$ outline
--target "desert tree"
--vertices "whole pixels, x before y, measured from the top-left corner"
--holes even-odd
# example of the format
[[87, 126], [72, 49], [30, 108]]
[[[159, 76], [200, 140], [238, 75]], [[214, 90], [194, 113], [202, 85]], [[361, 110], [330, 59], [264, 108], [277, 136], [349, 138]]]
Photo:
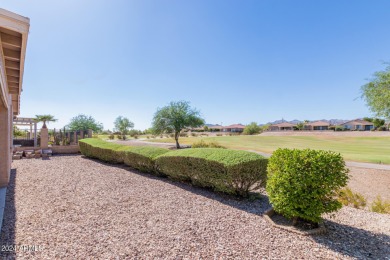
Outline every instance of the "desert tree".
[[114, 123], [115, 129], [115, 131], [117, 131], [121, 133], [122, 139], [126, 139], [126, 134], [128, 134], [130, 129], [134, 127], [134, 123], [127, 118], [122, 116], [118, 116], [115, 121]]
[[173, 133], [177, 148], [180, 149], [179, 139], [180, 133], [183, 129], [199, 127], [204, 125], [204, 119], [200, 117], [200, 112], [196, 109], [191, 107], [189, 102], [185, 101], [178, 101], [176, 102], [170, 102], [170, 104], [162, 108], [158, 108], [154, 116], [152, 124], [154, 133], [158, 134], [167, 133]]
[[94, 131], [95, 132], [101, 132], [103, 129], [103, 125], [95, 120], [92, 116], [87, 116], [83, 114], [79, 114], [71, 119], [69, 124], [67, 126], [71, 131], [75, 131], [80, 130], [86, 131], [90, 129]]

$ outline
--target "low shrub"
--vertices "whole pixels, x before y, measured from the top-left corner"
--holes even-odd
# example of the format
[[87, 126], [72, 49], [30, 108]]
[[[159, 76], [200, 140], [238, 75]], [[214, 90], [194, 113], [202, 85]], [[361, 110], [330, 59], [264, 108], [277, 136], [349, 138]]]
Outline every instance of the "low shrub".
[[188, 149], [171, 151], [156, 158], [156, 163], [158, 170], [172, 179], [180, 181], [188, 181], [197, 186], [211, 188], [216, 191], [224, 192], [230, 194], [238, 195], [246, 197], [251, 189], [255, 189], [265, 185], [266, 181], [266, 175], [267, 159], [257, 154], [251, 152], [223, 149], [210, 148], [197, 148], [193, 149]]
[[86, 138], [88, 139], [83, 139], [79, 141], [80, 152], [87, 157], [99, 159], [106, 162], [115, 163], [123, 163], [123, 152], [130, 149], [132, 147], [103, 141], [103, 140], [91, 138]]
[[371, 211], [375, 212], [380, 213], [390, 214], [390, 201], [385, 201], [379, 196], [377, 196], [375, 200], [373, 202], [371, 206]]
[[111, 140], [113, 140], [115, 138], [114, 134], [111, 134], [107, 137]]
[[223, 146], [218, 143], [219, 142], [214, 141], [206, 142], [202, 139], [201, 140], [194, 143], [193, 143], [191, 147], [194, 148], [220, 148], [224, 149], [227, 148]]
[[138, 147], [134, 147], [124, 152], [124, 163], [129, 166], [135, 169], [139, 170], [143, 172], [147, 172], [155, 174], [159, 174], [156, 170], [155, 163], [156, 156], [157, 157], [170, 151], [170, 150], [162, 148], [144, 146], [144, 147], [140, 146]]
[[217, 133], [216, 136], [223, 136], [223, 134], [219, 133]]
[[354, 193], [349, 187], [342, 189], [338, 192], [338, 199], [343, 205], [348, 206], [352, 206], [355, 208], [364, 208], [366, 205], [366, 200], [362, 194], [358, 193]]
[[275, 211], [288, 218], [292, 218], [295, 224], [298, 218], [317, 223], [321, 221], [321, 214], [336, 211], [342, 207], [341, 203], [337, 200], [336, 196], [338, 191], [347, 184], [348, 176], [348, 170], [341, 155], [331, 151], [314, 150], [308, 149], [303, 150], [293, 149], [278, 149], [273, 154], [269, 160], [268, 167], [268, 177], [266, 189], [271, 203]]
[[246, 135], [252, 135], [259, 134], [261, 132], [261, 128], [260, 127], [256, 122], [253, 122], [251, 123], [244, 128], [243, 134]]

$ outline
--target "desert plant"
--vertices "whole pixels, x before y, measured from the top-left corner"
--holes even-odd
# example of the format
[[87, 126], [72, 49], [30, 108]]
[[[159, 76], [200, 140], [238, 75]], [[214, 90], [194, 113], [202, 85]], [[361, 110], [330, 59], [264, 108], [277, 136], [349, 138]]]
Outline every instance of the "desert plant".
[[385, 201], [379, 196], [377, 196], [375, 200], [373, 202], [371, 206], [371, 211], [379, 213], [383, 213], [390, 214], [390, 201]]
[[74, 131], [83, 130], [84, 132], [90, 129], [94, 131], [95, 132], [101, 132], [103, 129], [103, 125], [95, 120], [92, 116], [87, 116], [83, 114], [80, 114], [80, 115], [73, 117], [70, 122], [66, 127], [72, 131]]
[[352, 206], [355, 208], [364, 208], [366, 205], [366, 200], [363, 195], [359, 193], [355, 193], [348, 187], [341, 189], [338, 193], [338, 199], [343, 205], [348, 206]]
[[[134, 123], [132, 122], [127, 118], [122, 116], [118, 116], [115, 120], [114, 124], [115, 128], [114, 130], [120, 132], [123, 137], [128, 134], [129, 134], [129, 129], [134, 127]], [[125, 138], [122, 139], [125, 140]]]
[[243, 196], [247, 196], [249, 191], [265, 185], [266, 181], [266, 171], [267, 159], [257, 154], [251, 152], [223, 149], [208, 148], [200, 148], [196, 149], [190, 149], [176, 150], [162, 155], [157, 158], [156, 162], [158, 170], [172, 179], [182, 181], [190, 181], [193, 185], [210, 188], [217, 191]]
[[227, 148], [217, 143], [219, 142], [214, 141], [206, 142], [202, 139], [201, 140], [194, 143], [193, 143], [191, 147], [194, 148], [224, 148], [222, 149]]
[[157, 110], [154, 116], [153, 121], [153, 128], [155, 133], [160, 133], [169, 132], [174, 134], [174, 138], [176, 143], [176, 148], [180, 148], [179, 142], [179, 138], [180, 132], [184, 129], [189, 128], [193, 128], [198, 127], [204, 124], [204, 120], [200, 116], [200, 112], [195, 109], [190, 107], [189, 102], [183, 101], [177, 102], [172, 102], [167, 106]]
[[341, 155], [331, 151], [314, 150], [308, 149], [303, 150], [293, 149], [279, 149], [274, 152], [269, 161], [268, 168], [268, 180], [266, 189], [271, 203], [275, 211], [288, 218], [292, 218], [294, 225], [299, 218], [317, 223], [321, 221], [321, 214], [336, 211], [342, 207], [341, 203], [336, 199], [337, 191], [347, 184], [348, 176], [348, 170]]
[[260, 133], [261, 129], [256, 122], [253, 122], [251, 123], [245, 127], [244, 132], [243, 130], [243, 134], [247, 135], [251, 135], [258, 134]]
[[47, 128], [46, 123], [47, 122], [55, 122], [58, 120], [53, 117], [55, 116], [49, 115], [36, 115], [35, 119], [33, 119], [37, 122], [43, 122], [43, 124], [42, 128]]

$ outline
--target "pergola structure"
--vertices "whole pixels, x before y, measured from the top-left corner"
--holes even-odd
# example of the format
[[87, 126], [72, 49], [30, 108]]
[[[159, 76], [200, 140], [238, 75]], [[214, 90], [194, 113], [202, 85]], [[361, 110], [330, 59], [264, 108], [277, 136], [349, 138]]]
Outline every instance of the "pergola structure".
[[[34, 127], [34, 147], [37, 147], [37, 123], [34, 118], [28, 118], [20, 117], [16, 117], [15, 119], [14, 117], [13, 124], [16, 125], [25, 126], [29, 126], [30, 128], [30, 135], [33, 131], [33, 125]], [[31, 136], [30, 137], [31, 139]]]
[[13, 147], [12, 144], [13, 122], [13, 118], [20, 113], [20, 97], [22, 90], [25, 57], [29, 28], [29, 18], [24, 17], [0, 8], [0, 187], [6, 187], [9, 181]]

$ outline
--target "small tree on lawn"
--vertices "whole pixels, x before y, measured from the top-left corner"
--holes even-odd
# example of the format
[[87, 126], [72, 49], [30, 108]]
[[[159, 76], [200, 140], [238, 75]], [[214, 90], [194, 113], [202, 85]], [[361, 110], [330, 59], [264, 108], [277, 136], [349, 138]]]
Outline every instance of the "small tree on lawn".
[[260, 133], [261, 129], [256, 122], [253, 122], [251, 123], [245, 127], [244, 132], [243, 130], [243, 134], [247, 135], [251, 135], [258, 134]]
[[134, 127], [134, 123], [127, 118], [122, 116], [118, 116], [114, 122], [115, 130], [116, 131], [120, 132], [122, 136], [123, 141], [124, 140], [126, 139], [126, 135], [129, 133], [129, 129]]
[[55, 122], [58, 120], [56, 119], [55, 119], [53, 115], [45, 114], [47, 115], [36, 115], [35, 119], [33, 119], [37, 122], [43, 122], [43, 124], [42, 128], [47, 128], [46, 123], [47, 122]]
[[181, 131], [186, 128], [195, 128], [204, 125], [204, 120], [200, 116], [200, 112], [194, 108], [190, 106], [189, 102], [185, 101], [179, 101], [177, 102], [172, 102], [167, 106], [158, 109], [154, 116], [152, 126], [153, 124], [153, 131], [157, 134], [161, 134], [167, 132], [174, 133], [174, 137], [176, 142], [176, 146], [179, 150], [180, 146], [178, 140]]

